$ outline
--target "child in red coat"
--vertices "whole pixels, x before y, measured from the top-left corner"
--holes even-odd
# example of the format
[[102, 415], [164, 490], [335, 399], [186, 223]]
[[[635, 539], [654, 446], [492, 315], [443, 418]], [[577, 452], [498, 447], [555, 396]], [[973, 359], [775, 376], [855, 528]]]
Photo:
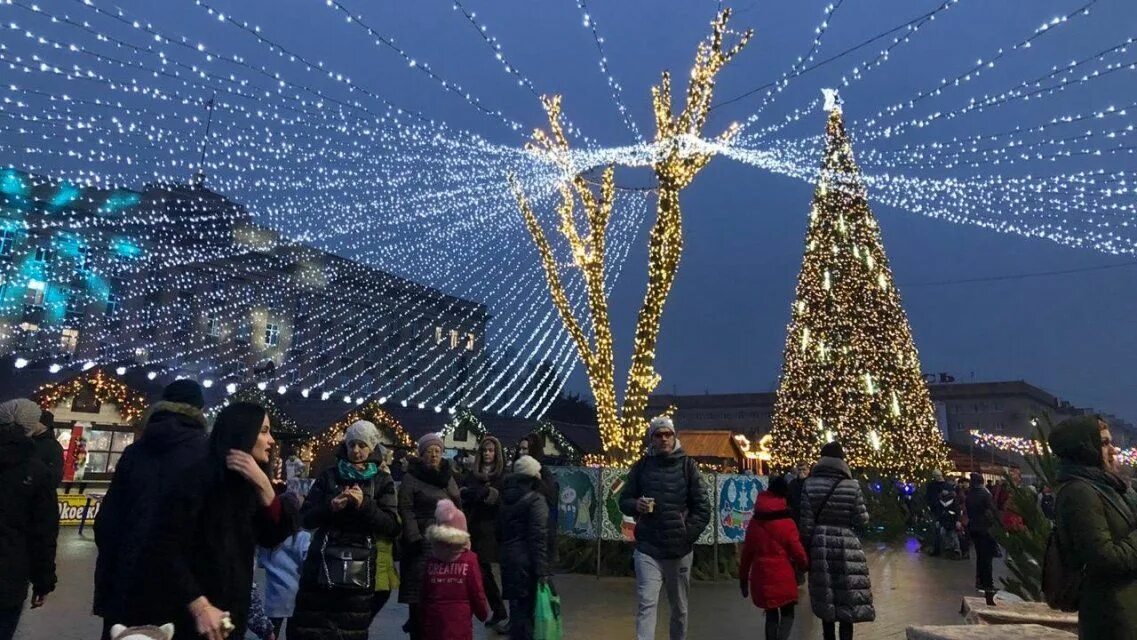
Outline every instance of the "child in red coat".
[[473, 640], [472, 614], [483, 622], [490, 616], [477, 555], [470, 550], [470, 537], [465, 516], [451, 500], [443, 499], [436, 506], [435, 517], [436, 523], [427, 528], [426, 537], [431, 546], [421, 598], [422, 614], [420, 639], [425, 640]]
[[808, 567], [808, 559], [799, 537], [799, 533], [787, 503], [788, 484], [783, 477], [777, 476], [771, 481], [768, 489], [757, 496], [753, 516], [748, 525], [741, 556], [739, 572], [740, 586], [743, 597], [749, 596], [755, 605], [765, 610], [765, 640], [786, 640], [790, 635], [794, 619], [794, 609], [799, 596], [795, 570], [804, 572]]

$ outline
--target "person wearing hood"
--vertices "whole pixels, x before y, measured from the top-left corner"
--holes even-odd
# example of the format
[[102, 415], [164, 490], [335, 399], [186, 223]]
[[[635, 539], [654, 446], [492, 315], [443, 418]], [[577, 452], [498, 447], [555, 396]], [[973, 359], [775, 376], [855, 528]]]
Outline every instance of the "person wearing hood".
[[[129, 603], [138, 598], [143, 587], [143, 550], [153, 543], [160, 520], [173, 507], [172, 496], [189, 471], [202, 463], [208, 454], [209, 442], [203, 412], [204, 400], [202, 388], [193, 380], [183, 379], [172, 383], [164, 389], [161, 400], [150, 407], [141, 423], [143, 427], [140, 438], [125, 449], [118, 463], [94, 524], [95, 543], [98, 551], [94, 576], [94, 614], [103, 618], [103, 640], [109, 640], [111, 626], [115, 624], [134, 624], [128, 617]], [[169, 620], [154, 620], [160, 625]]]
[[647, 454], [632, 466], [619, 497], [619, 506], [622, 513], [635, 519], [635, 546], [634, 559], [637, 599], [636, 640], [654, 639], [660, 588], [666, 587], [671, 614], [670, 640], [684, 640], [687, 630], [687, 605], [694, 544], [710, 521], [711, 513], [706, 491], [695, 462], [684, 453], [671, 419], [662, 415], [653, 419], [649, 425]]
[[174, 623], [176, 631], [175, 640], [205, 637], [209, 640], [244, 637], [250, 608], [256, 547], [277, 547], [291, 535], [295, 527], [296, 514], [277, 496], [268, 476], [271, 449], [275, 444], [267, 411], [256, 403], [237, 402], [222, 408], [213, 425], [207, 457], [177, 480], [178, 488], [167, 507], [154, 543], [142, 550], [147, 560], [145, 589], [132, 604], [134, 624]]
[[840, 443], [833, 441], [822, 446], [820, 459], [814, 466], [803, 488], [800, 529], [804, 546], [809, 553], [810, 567], [808, 582], [812, 612], [822, 621], [824, 640], [836, 640], [839, 626], [840, 640], [851, 640], [855, 623], [874, 621], [875, 615], [867, 559], [859, 539], [853, 529], [867, 525], [869, 517], [861, 486], [853, 477]]
[[742, 596], [751, 598], [754, 604], [765, 611], [765, 640], [788, 640], [793, 627], [795, 607], [798, 599], [797, 573], [808, 570], [808, 560], [788, 503], [789, 485], [783, 476], [777, 476], [772, 479], [768, 489], [758, 494], [752, 517], [748, 524], [740, 558], [739, 577]]
[[430, 546], [425, 565], [426, 569], [421, 598], [421, 637], [425, 640], [474, 640], [471, 616], [485, 622], [490, 614], [477, 555], [471, 549], [471, 538], [464, 513], [449, 499], [441, 499], [436, 507], [435, 523], [427, 527], [426, 538]]
[[965, 502], [965, 510], [968, 522], [967, 526], [968, 536], [974, 545], [976, 553], [976, 588], [985, 593], [987, 603], [993, 606], [995, 591], [993, 572], [993, 564], [997, 547], [995, 533], [998, 521], [998, 517], [993, 497], [986, 487], [983, 476], [979, 473], [972, 472], [970, 486]]
[[500, 442], [496, 437], [486, 435], [479, 444], [473, 466], [465, 476], [461, 492], [462, 503], [468, 522], [472, 548], [478, 559], [492, 616], [485, 624], [490, 628], [505, 622], [507, 616], [505, 605], [493, 573], [493, 564], [499, 562], [497, 532], [504, 473], [504, 456]]
[[1056, 535], [1063, 564], [1070, 568], [1083, 567], [1078, 601], [1079, 639], [1107, 640], [1133, 638], [1137, 627], [1137, 498], [1133, 490], [1119, 474], [1118, 450], [1113, 443], [1109, 425], [1097, 416], [1082, 416], [1065, 420], [1055, 427], [1049, 437], [1050, 449], [1059, 460], [1056, 496]]
[[53, 426], [54, 418], [50, 412], [42, 410], [40, 406], [31, 400], [24, 398], [19, 398], [0, 403], [0, 424], [14, 424], [19, 426], [27, 437], [32, 440], [37, 458], [47, 467], [53, 482], [53, 488], [58, 488], [62, 482], [64, 457], [63, 449], [56, 439]]
[[422, 623], [419, 605], [425, 576], [427, 551], [425, 534], [429, 526], [435, 523], [435, 515], [439, 501], [449, 499], [460, 507], [461, 499], [450, 461], [443, 458], [444, 443], [440, 433], [428, 433], [416, 442], [418, 456], [409, 458], [407, 472], [398, 490], [398, 513], [402, 524], [399, 601], [409, 605], [409, 618], [403, 629], [414, 640], [421, 638]]
[[[380, 433], [373, 423], [360, 420], [349, 426], [337, 453], [337, 462], [320, 474], [310, 490], [301, 512], [302, 526], [315, 532], [302, 570], [295, 610], [289, 622], [288, 635], [291, 640], [366, 640], [371, 623], [388, 599], [392, 588], [397, 585], [391, 560], [392, 543], [400, 532], [394, 483], [389, 473], [383, 470], [381, 463], [387, 452], [380, 442]], [[350, 586], [337, 583], [326, 570], [327, 563], [339, 561], [328, 556], [327, 547], [348, 547], [361, 549], [376, 559], [367, 561], [385, 568], [382, 574], [368, 569], [373, 584]]]
[[505, 479], [502, 493], [503, 503], [499, 516], [498, 527], [500, 542], [503, 596], [510, 601], [509, 637], [513, 640], [532, 640], [534, 633], [534, 617], [538, 583], [547, 580], [552, 571], [548, 543], [548, 513], [541, 490], [541, 464], [531, 456], [523, 455], [513, 463], [512, 471]]
[[32, 608], [42, 607], [56, 584], [55, 554], [59, 520], [55, 489], [50, 471], [39, 458], [34, 443], [26, 434], [25, 426], [13, 421], [0, 421], [0, 485], [5, 489], [0, 495], [0, 640], [11, 640], [15, 633], [31, 584], [32, 592]]

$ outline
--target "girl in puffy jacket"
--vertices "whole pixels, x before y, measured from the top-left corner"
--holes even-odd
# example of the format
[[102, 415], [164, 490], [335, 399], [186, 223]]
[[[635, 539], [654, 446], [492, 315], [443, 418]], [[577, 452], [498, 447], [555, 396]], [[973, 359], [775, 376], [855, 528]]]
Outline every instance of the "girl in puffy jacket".
[[748, 525], [741, 555], [739, 572], [740, 586], [743, 597], [749, 596], [755, 605], [765, 610], [765, 640], [785, 640], [789, 638], [794, 620], [794, 610], [798, 597], [798, 587], [795, 570], [804, 572], [808, 566], [808, 558], [801, 543], [798, 530], [787, 502], [788, 484], [782, 475], [771, 479], [769, 488], [757, 496], [753, 516]]
[[472, 615], [484, 623], [490, 614], [478, 558], [471, 548], [467, 522], [464, 514], [451, 500], [443, 499], [438, 502], [435, 514], [435, 523], [427, 528], [426, 539], [430, 544], [422, 588], [420, 630], [422, 640], [473, 640]]

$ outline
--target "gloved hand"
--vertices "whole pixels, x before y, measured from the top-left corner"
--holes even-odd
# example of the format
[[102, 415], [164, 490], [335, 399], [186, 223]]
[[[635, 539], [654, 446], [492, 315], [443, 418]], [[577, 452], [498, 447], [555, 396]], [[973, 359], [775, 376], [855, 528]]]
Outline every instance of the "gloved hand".
[[739, 583], [741, 594], [743, 598], [749, 598], [749, 587], [747, 579], [740, 579]]

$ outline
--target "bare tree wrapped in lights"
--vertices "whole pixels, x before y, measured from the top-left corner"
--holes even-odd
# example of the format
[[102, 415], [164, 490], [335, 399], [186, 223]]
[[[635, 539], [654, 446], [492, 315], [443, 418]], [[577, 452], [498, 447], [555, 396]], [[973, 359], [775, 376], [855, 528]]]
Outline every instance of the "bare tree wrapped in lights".
[[[658, 181], [657, 217], [649, 238], [647, 291], [636, 321], [632, 356], [622, 409], [617, 406], [612, 332], [605, 281], [605, 240], [615, 192], [613, 166], [603, 170], [598, 195], [584, 177], [576, 173], [569, 158], [568, 142], [561, 124], [560, 96], [543, 99], [550, 123], [549, 133], [537, 130], [530, 148], [543, 152], [559, 164], [566, 177], [560, 184], [559, 231], [570, 245], [573, 266], [579, 268], [587, 294], [588, 318], [580, 319], [573, 312], [552, 246], [519, 185], [513, 183], [520, 207], [541, 259], [553, 303], [575, 344], [586, 370], [597, 406], [598, 421], [607, 460], [627, 464], [639, 454], [646, 426], [645, 415], [648, 397], [661, 380], [653, 365], [663, 308], [678, 269], [683, 245], [680, 193], [709, 161], [712, 154], [698, 148], [699, 137], [710, 107], [717, 74], [748, 42], [753, 32], [746, 31], [734, 46], [724, 50], [723, 40], [730, 13], [728, 8], [714, 19], [712, 35], [699, 45], [683, 111], [677, 116], [672, 113], [670, 73], [664, 72], [660, 85], [652, 88], [656, 130], [657, 154], [652, 166]], [[579, 230], [574, 211], [578, 197], [584, 211], [585, 231]], [[733, 125], [718, 138], [722, 143], [730, 139], [737, 130]]]
[[785, 467], [814, 460], [822, 443], [836, 439], [842, 443], [853, 467], [907, 479], [948, 464], [946, 447], [941, 437], [901, 299], [892, 278], [877, 221], [868, 207], [867, 192], [856, 164], [835, 92], [826, 91], [827, 139], [822, 168], [812, 203], [804, 257], [784, 351], [784, 364], [773, 417], [774, 465]]

